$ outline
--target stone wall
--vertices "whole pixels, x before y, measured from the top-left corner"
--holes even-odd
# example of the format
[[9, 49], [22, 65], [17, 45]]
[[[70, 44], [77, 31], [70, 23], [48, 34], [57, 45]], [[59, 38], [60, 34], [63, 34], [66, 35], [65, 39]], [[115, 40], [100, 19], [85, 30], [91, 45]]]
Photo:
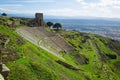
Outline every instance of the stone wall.
[[45, 26], [43, 18], [43, 13], [37, 13], [36, 12], [35, 17], [36, 18], [27, 20], [29, 21], [28, 26], [33, 27], [44, 27]]
[[37, 25], [38, 26], [43, 26], [43, 13], [37, 13], [35, 14], [35, 18]]

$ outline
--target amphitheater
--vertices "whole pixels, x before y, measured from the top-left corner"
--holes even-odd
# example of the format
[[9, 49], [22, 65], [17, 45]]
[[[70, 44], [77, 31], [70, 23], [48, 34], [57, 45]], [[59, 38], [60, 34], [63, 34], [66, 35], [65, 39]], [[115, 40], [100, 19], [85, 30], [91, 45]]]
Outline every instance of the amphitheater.
[[59, 53], [62, 51], [63, 52], [69, 53], [75, 49], [65, 41], [60, 35], [52, 33], [53, 32], [48, 32], [48, 31], [43, 28], [45, 27], [23, 27], [18, 29], [17, 28], [17, 33], [29, 41], [42, 48], [43, 49], [44, 49], [51, 53], [55, 55], [55, 56], [62, 57]]

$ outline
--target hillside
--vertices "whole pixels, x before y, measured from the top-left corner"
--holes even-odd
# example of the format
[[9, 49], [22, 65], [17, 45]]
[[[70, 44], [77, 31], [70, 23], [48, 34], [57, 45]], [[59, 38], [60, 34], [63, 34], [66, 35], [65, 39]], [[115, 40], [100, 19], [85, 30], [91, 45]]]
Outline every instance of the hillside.
[[[58, 57], [43, 49], [28, 41], [17, 34], [16, 29], [11, 29], [8, 25], [4, 25], [12, 21], [10, 19], [6, 19], [5, 24], [0, 24], [0, 43], [1, 47], [9, 38], [9, 42], [4, 45], [4, 48], [1, 48], [2, 53], [3, 61], [11, 71], [8, 77], [8, 80], [119, 80], [120, 78], [119, 74], [120, 74], [120, 48], [120, 42], [115, 40], [110, 39], [96, 35], [72, 31], [68, 31], [62, 30], [54, 34], [60, 34], [63, 39], [75, 48], [76, 49], [72, 52], [67, 54], [63, 52], [60, 52], [59, 55], [63, 57], [62, 58]], [[17, 25], [17, 29], [20, 27], [25, 27], [22, 25]]]

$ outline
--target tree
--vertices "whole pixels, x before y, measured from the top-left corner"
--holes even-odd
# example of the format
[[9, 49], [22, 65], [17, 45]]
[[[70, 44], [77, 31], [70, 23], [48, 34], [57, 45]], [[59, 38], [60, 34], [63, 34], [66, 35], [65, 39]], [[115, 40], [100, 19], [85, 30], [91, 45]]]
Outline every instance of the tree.
[[3, 16], [7, 16], [7, 14], [5, 13], [0, 14]]
[[52, 22], [47, 22], [47, 26], [49, 26], [49, 28], [54, 25], [53, 24]]
[[57, 31], [62, 28], [62, 25], [60, 23], [56, 23], [53, 25], [53, 29], [54, 27]]

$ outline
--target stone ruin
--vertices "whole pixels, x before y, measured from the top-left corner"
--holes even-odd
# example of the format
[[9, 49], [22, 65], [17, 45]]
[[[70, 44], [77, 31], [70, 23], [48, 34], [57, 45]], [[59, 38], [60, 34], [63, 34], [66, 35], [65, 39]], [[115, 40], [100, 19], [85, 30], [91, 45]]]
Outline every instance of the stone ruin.
[[39, 26], [43, 27], [44, 26], [43, 23], [43, 13], [36, 13], [35, 16], [35, 20], [37, 24], [37, 26]]
[[35, 27], [44, 27], [44, 26], [43, 13], [36, 13], [35, 15], [35, 19], [29, 19], [29, 23], [28, 26]]
[[2, 53], [0, 49], [0, 80], [7, 80], [8, 75], [10, 71], [10, 70], [6, 65], [2, 63]]

